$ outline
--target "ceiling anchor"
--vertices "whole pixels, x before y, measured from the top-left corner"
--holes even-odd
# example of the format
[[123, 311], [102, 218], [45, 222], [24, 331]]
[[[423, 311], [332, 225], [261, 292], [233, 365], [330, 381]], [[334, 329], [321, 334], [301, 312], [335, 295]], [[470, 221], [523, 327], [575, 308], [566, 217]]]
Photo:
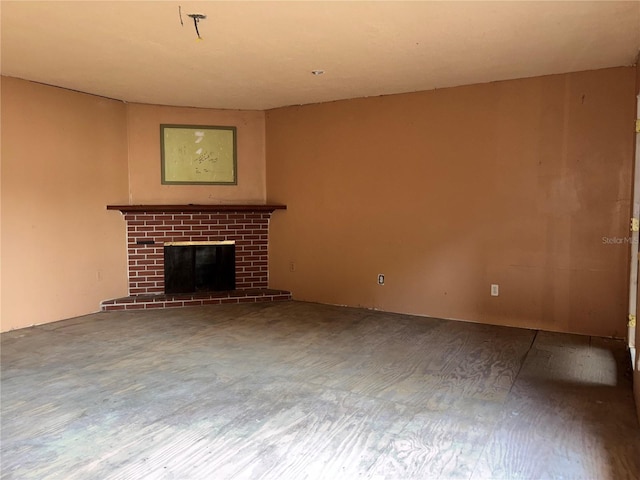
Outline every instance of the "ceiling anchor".
[[192, 18], [194, 22], [194, 26], [197, 34], [198, 40], [202, 40], [202, 38], [199, 33], [198, 26], [199, 21], [207, 18], [206, 15], [200, 14], [188, 14], [188, 16]]

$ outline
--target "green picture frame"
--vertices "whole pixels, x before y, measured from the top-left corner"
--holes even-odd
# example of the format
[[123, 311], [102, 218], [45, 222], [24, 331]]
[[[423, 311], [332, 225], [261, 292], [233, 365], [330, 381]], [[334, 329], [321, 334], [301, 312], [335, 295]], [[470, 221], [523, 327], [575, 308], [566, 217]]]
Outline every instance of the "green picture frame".
[[161, 152], [161, 184], [166, 185], [237, 185], [237, 128], [232, 126], [212, 126], [160, 124]]

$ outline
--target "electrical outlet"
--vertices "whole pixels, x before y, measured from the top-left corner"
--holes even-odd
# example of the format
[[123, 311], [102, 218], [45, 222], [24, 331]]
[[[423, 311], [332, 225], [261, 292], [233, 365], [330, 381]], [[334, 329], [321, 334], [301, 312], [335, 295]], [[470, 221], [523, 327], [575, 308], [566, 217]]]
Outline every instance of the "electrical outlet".
[[492, 284], [491, 287], [491, 296], [499, 296], [499, 285], [497, 284]]
[[292, 261], [290, 262], [289, 263], [289, 271], [291, 272], [295, 272], [296, 270], [296, 263]]
[[380, 285], [384, 285], [385, 281], [385, 275], [383, 274], [378, 274], [378, 284]]

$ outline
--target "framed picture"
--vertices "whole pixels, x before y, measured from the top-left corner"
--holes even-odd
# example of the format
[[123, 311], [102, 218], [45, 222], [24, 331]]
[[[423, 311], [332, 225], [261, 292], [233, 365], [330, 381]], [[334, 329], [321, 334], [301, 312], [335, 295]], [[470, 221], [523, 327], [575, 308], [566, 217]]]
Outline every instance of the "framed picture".
[[236, 127], [217, 126], [173, 125], [160, 124], [161, 146], [161, 166], [162, 184], [199, 184], [222, 185], [237, 185]]

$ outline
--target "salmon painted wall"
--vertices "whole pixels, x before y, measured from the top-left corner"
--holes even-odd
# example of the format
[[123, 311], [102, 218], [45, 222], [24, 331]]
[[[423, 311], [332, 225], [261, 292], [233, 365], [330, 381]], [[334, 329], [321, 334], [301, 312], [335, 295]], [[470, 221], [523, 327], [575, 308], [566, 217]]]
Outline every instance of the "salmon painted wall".
[[[635, 69], [624, 67], [423, 92], [277, 109], [266, 112], [268, 201], [288, 204], [288, 210], [272, 218], [270, 238], [270, 287], [292, 290], [295, 299], [497, 324], [620, 337], [626, 336], [628, 258], [627, 231], [630, 207], [633, 137], [629, 127], [634, 117]], [[499, 284], [499, 297], [490, 297], [490, 284]], [[376, 283], [378, 273], [386, 274], [385, 286]]]
[[2, 191], [2, 307], [0, 324], [3, 331], [57, 320], [97, 311], [101, 300], [125, 295], [127, 287], [125, 232], [121, 217], [105, 209], [106, 204], [127, 202], [127, 157], [126, 106], [120, 102], [2, 76]]
[[[265, 171], [265, 113], [261, 111], [220, 110], [134, 104], [127, 104], [129, 148], [129, 192], [131, 204], [175, 204], [198, 203], [202, 204], [239, 203], [264, 203], [266, 198]], [[215, 126], [237, 126], [237, 151], [238, 185], [161, 185], [160, 124], [210, 125]]]

